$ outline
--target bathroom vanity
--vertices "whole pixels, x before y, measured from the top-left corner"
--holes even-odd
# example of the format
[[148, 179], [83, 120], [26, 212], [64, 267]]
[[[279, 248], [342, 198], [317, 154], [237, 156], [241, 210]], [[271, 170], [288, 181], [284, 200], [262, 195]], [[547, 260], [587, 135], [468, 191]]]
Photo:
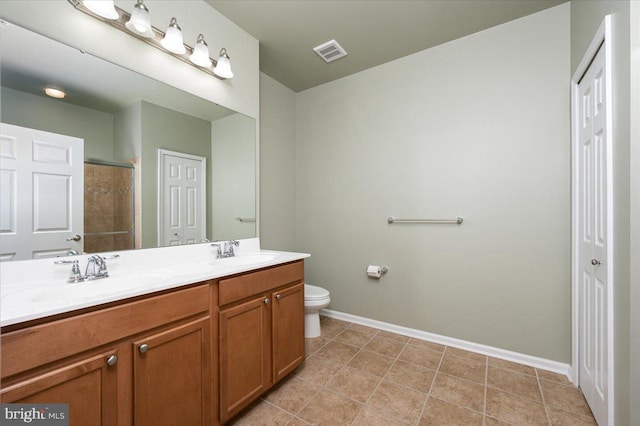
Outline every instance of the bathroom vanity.
[[[3, 315], [1, 350], [2, 384], [0, 393], [2, 402], [46, 403], [69, 403], [70, 425], [160, 425], [164, 424], [207, 425], [223, 423], [230, 419], [291, 372], [304, 360], [304, 263], [305, 254], [271, 252], [269, 257], [240, 254], [236, 260], [206, 263], [212, 265], [208, 272], [202, 268], [188, 278], [183, 274], [165, 277], [163, 287], [122, 298], [112, 295], [85, 307], [82, 302], [66, 302], [69, 309], [40, 317], [32, 311], [23, 320]], [[176, 272], [197, 264], [197, 259], [176, 266]], [[108, 288], [110, 278], [105, 278], [100, 285]], [[263, 259], [255, 265], [244, 259]], [[3, 292], [8, 299], [17, 293]], [[53, 312], [50, 305], [42, 312]], [[63, 284], [81, 286], [88, 283]]]

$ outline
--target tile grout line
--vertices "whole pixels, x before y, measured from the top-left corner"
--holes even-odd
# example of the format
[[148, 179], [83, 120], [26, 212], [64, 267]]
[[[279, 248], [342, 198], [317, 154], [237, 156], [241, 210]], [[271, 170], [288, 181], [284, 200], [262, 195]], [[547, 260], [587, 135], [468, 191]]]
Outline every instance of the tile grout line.
[[285, 426], [289, 424], [295, 419], [302, 421], [304, 424], [309, 425], [309, 423], [304, 420], [299, 418], [294, 414], [289, 412], [290, 411], [285, 410], [281, 407], [276, 404], [265, 399], [261, 399], [261, 401], [266, 403], [287, 414], [291, 416], [291, 418], [285, 425]]
[[[348, 365], [357, 355], [364, 351], [388, 358], [393, 359], [390, 366], [383, 376], [376, 376], [375, 374], [363, 371], [356, 368], [355, 369], [364, 374], [379, 378], [379, 382], [364, 402], [357, 401], [346, 395], [344, 395], [329, 388], [325, 388], [329, 391], [344, 397], [362, 406], [354, 419], [355, 422], [371, 398], [375, 393], [384, 380], [393, 365], [398, 359], [403, 350], [408, 344], [409, 340], [405, 342], [403, 347], [395, 357], [390, 357], [371, 350], [366, 350], [365, 347], [377, 336], [381, 330], [375, 329], [376, 331], [362, 348], [357, 352], [354, 355], [338, 372], [346, 367], [351, 368]], [[393, 339], [387, 339], [382, 336], [378, 336], [382, 339], [393, 341]], [[354, 324], [352, 323], [346, 328], [349, 329]], [[401, 420], [395, 419], [401, 422], [408, 425], [408, 424]], [[344, 342], [335, 341], [342, 344]], [[387, 417], [381, 414], [379, 414], [383, 417]]]
[[[334, 378], [357, 356], [363, 350], [364, 346], [361, 349], [334, 339], [352, 326], [354, 323], [349, 323], [344, 329], [331, 338], [323, 347], [324, 349], [331, 341], [341, 344], [356, 348], [358, 351], [342, 365], [325, 383], [318, 386], [319, 388], [317, 392], [294, 414], [295, 417], [311, 403], [323, 389], [334, 394], [342, 396], [360, 405], [364, 406], [364, 404], [345, 395], [339, 393], [325, 386]], [[375, 331], [365, 345], [367, 344], [378, 334], [379, 330], [371, 328]], [[355, 421], [362, 410], [361, 407], [354, 419]], [[320, 351], [320, 348], [313, 353]], [[302, 377], [301, 380], [305, 380]]]
[[402, 349], [400, 351], [394, 358], [386, 372], [381, 376], [379, 381], [373, 390], [367, 398], [364, 404], [363, 403], [363, 407], [366, 406], [371, 399], [372, 397], [377, 391], [387, 375], [392, 366], [393, 366], [402, 352], [403, 352], [407, 345], [409, 340], [406, 341]]
[[[323, 385], [319, 385], [315, 393], [310, 397], [306, 403], [301, 406], [295, 413], [291, 413], [294, 417], [302, 420], [308, 424], [308, 422], [301, 417], [299, 417], [300, 412], [304, 410], [318, 395], [325, 387], [324, 383]], [[347, 326], [333, 337], [327, 340], [329, 341], [323, 345], [323, 346], [317, 349], [310, 355], [314, 355], [329, 344], [332, 340], [340, 344], [342, 342], [335, 341], [335, 337], [342, 333], [344, 331], [350, 327]], [[346, 365], [345, 364], [333, 375], [327, 380], [327, 383], [335, 377]], [[298, 377], [305, 382], [308, 381], [298, 376]], [[289, 411], [286, 412], [290, 413]]]
[[[363, 346], [358, 347], [335, 339], [348, 329], [352, 329], [353, 323], [344, 322], [347, 327], [340, 325], [341, 330], [312, 353], [308, 356], [314, 355], [324, 348], [332, 341], [352, 347], [357, 349], [357, 352], [341, 365], [340, 369], [334, 374], [323, 384], [320, 387], [334, 394], [343, 396], [361, 406], [354, 419], [355, 422], [360, 416], [364, 408], [381, 385], [384, 380], [386, 380], [405, 389], [425, 393], [412, 387], [387, 379], [391, 368], [399, 361], [402, 354], [408, 346], [417, 347], [421, 347], [420, 345], [411, 345], [412, 337], [405, 341], [402, 348], [395, 356], [391, 357], [385, 354], [372, 350], [365, 349], [377, 336], [385, 340], [399, 343], [403, 343], [398, 340], [380, 335], [381, 330], [370, 327], [366, 327], [375, 331]], [[364, 351], [369, 352], [392, 360], [390, 366], [381, 377], [363, 370], [355, 369], [371, 377], [378, 377], [381, 379], [367, 398], [364, 403], [354, 400], [347, 395], [345, 395], [328, 387], [327, 384], [332, 380], [359, 354]], [[543, 405], [547, 419], [547, 423], [551, 425], [551, 417], [550, 406], [546, 400], [542, 388], [542, 378], [539, 373], [538, 369], [534, 367], [534, 375], [528, 374], [521, 371], [505, 367], [497, 367], [497, 368], [527, 376], [535, 377], [542, 400]], [[440, 370], [448, 347], [443, 344], [444, 348], [430, 386], [418, 420], [419, 422], [424, 414], [427, 402], [431, 396], [436, 377], [439, 373], [446, 374]], [[485, 370], [483, 408], [481, 413], [483, 417], [482, 424], [486, 426], [487, 410], [489, 357], [485, 355]], [[526, 396], [508, 391], [504, 390], [501, 391], [509, 394], [535, 402], [537, 401]], [[319, 390], [298, 412], [302, 411], [318, 394]], [[409, 364], [424, 368], [426, 367], [403, 360]], [[301, 420], [297, 415], [293, 416]], [[564, 383], [557, 383], [563, 386]], [[359, 330], [353, 330], [355, 333]], [[578, 413], [570, 412], [577, 415]]]
[[547, 404], [542, 387], [541, 382], [541, 380], [538, 373], [538, 369], [536, 368], [535, 367], [536, 378], [538, 386], [541, 396], [543, 404], [547, 418], [548, 426], [552, 426], [550, 410], [549, 406]]
[[[435, 378], [439, 373], [467, 381], [471, 383], [478, 383], [460, 376], [453, 375], [440, 371], [446, 352], [449, 347], [443, 344], [444, 348], [441, 357], [435, 372], [431, 385], [427, 394], [427, 399], [422, 409], [419, 421], [422, 417], [426, 408], [426, 403], [431, 395], [431, 391], [435, 382]], [[483, 407], [482, 412], [467, 407], [463, 407], [457, 404], [452, 404], [464, 408], [482, 415], [483, 417], [483, 424], [485, 423], [486, 409], [486, 400], [488, 388], [488, 370], [489, 366], [488, 359], [489, 357], [485, 355], [485, 376], [483, 394]], [[391, 365], [392, 366], [398, 361], [400, 361], [400, 356], [407, 347], [408, 346], [434, 351], [428, 348], [422, 348], [419, 346], [411, 345], [411, 338], [408, 341], [404, 343], [403, 349], [396, 355]], [[538, 401], [522, 395], [505, 390], [500, 389], [501, 392], [521, 398], [529, 400], [533, 402], [538, 402]], [[381, 380], [376, 387], [367, 400], [363, 405], [365, 405], [373, 395], [387, 376], [391, 368], [391, 366], [381, 379]], [[356, 357], [360, 352], [364, 351], [374, 353], [374, 354], [391, 358], [385, 355], [373, 351], [367, 350], [363, 346], [349, 361]], [[390, 382], [406, 389], [415, 391], [417, 390], [407, 386], [390, 380]], [[480, 362], [460, 356], [452, 354], [451, 356], [471, 362], [480, 363]], [[428, 368], [408, 361], [402, 361], [417, 367]], [[346, 343], [335, 340], [335, 339], [341, 332], [332, 339], [339, 343], [351, 346]], [[543, 405], [545, 409], [545, 414], [547, 414], [547, 406], [543, 399]], [[528, 375], [514, 370], [505, 369], [519, 374]], [[343, 395], [328, 388], [327, 389], [340, 395]], [[369, 341], [373, 340], [376, 334], [375, 333]], [[355, 402], [359, 402], [352, 399], [347, 396], [347, 398]], [[537, 377], [537, 370], [533, 369], [536, 373], [536, 379]], [[547, 415], [547, 421], [549, 421], [549, 415]], [[393, 339], [385, 339], [389, 341]], [[332, 378], [335, 377], [336, 373]], [[379, 336], [383, 338], [385, 337]], [[538, 383], [540, 387], [539, 381]]]
[[445, 345], [439, 362], [432, 380], [431, 384], [427, 393], [427, 396], [423, 404], [418, 421], [418, 425], [423, 417], [426, 409], [427, 404], [431, 395], [432, 390], [435, 383], [436, 378], [439, 372], [445, 356], [448, 347]]
[[486, 425], [487, 410], [486, 412], [487, 405], [488, 383], [489, 357], [485, 355], [485, 374], [484, 389], [483, 414], [482, 422], [483, 426], [487, 426]]

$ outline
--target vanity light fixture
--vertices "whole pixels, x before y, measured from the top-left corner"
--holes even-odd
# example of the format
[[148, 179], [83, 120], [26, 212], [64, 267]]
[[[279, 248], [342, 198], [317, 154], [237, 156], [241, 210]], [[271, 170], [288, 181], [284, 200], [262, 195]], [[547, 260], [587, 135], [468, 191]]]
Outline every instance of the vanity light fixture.
[[161, 41], [162, 46], [166, 49], [173, 53], [182, 54], [186, 53], [186, 49], [184, 45], [182, 33], [181, 29], [178, 25], [175, 17], [172, 17], [164, 37]]
[[194, 47], [193, 52], [189, 58], [195, 64], [202, 67], [212, 67], [212, 62], [209, 56], [209, 51], [208, 46], [204, 39], [204, 35], [199, 33], [196, 43]]
[[63, 91], [52, 87], [46, 87], [44, 91], [49, 96], [58, 99], [62, 99], [66, 97], [66, 92]]
[[118, 19], [119, 15], [115, 8], [113, 0], [84, 0], [83, 2], [86, 7], [93, 12], [107, 19]]
[[138, 35], [146, 38], [150, 38], [154, 36], [151, 24], [150, 16], [148, 8], [143, 4], [143, 0], [138, 0], [135, 5], [129, 20], [125, 25], [128, 30]]
[[217, 64], [213, 70], [214, 74], [220, 77], [225, 78], [233, 78], [234, 75], [231, 69], [230, 62], [230, 58], [225, 48], [221, 48], [220, 55], [218, 59]]
[[[182, 33], [175, 17], [171, 19], [168, 29], [165, 33], [152, 26], [148, 8], [143, 4], [143, 0], [137, 0], [132, 13], [130, 14], [124, 10], [114, 5], [112, 0], [68, 0], [76, 9], [86, 14], [126, 33], [178, 59], [222, 80], [232, 78], [234, 74], [231, 69], [230, 58], [225, 48], [221, 49], [219, 58], [215, 60], [209, 56], [209, 50], [203, 34], [199, 34], [194, 48], [184, 44]], [[112, 6], [116, 14], [109, 12]]]

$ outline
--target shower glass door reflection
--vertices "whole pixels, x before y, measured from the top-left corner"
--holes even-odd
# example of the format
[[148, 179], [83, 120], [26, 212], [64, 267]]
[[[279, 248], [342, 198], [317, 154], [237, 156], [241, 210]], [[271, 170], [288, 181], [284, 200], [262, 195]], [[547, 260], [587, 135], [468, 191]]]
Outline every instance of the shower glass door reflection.
[[125, 164], [121, 165], [92, 162], [85, 162], [84, 169], [84, 227], [85, 239], [84, 248], [86, 253], [92, 253], [132, 249], [135, 245], [134, 224], [134, 169], [132, 165]]

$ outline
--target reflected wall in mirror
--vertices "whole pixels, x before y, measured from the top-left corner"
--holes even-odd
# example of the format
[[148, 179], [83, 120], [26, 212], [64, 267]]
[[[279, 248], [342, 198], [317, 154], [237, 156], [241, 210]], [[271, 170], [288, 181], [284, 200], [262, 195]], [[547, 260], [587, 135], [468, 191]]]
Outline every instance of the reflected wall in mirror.
[[[84, 161], [133, 167], [134, 183], [129, 189], [114, 184], [115, 171], [107, 171], [102, 174], [86, 173], [83, 195], [88, 194], [88, 200], [73, 199], [84, 204], [84, 219], [82, 229], [67, 229], [69, 235], [80, 234], [86, 242], [85, 230], [102, 241], [87, 245], [86, 249], [99, 251], [122, 249], [114, 241], [132, 242], [134, 248], [158, 247], [158, 149], [164, 149], [206, 158], [206, 231], [202, 237], [211, 240], [249, 238], [256, 236], [256, 131], [254, 119], [238, 113], [75, 49], [10, 23], [0, 25], [1, 104], [0, 122], [84, 139]], [[68, 94], [64, 99], [49, 98], [43, 92], [47, 85], [62, 89]], [[133, 193], [133, 206], [115, 206], [129, 195], [121, 195], [128, 191]], [[132, 224], [126, 224], [122, 217], [133, 212]], [[57, 252], [74, 246], [62, 241]], [[11, 230], [1, 229], [0, 239], [11, 234]], [[99, 193], [105, 195], [99, 202], [93, 197]], [[129, 234], [129, 238], [121, 236], [123, 231]], [[3, 260], [12, 257], [2, 253]]]

